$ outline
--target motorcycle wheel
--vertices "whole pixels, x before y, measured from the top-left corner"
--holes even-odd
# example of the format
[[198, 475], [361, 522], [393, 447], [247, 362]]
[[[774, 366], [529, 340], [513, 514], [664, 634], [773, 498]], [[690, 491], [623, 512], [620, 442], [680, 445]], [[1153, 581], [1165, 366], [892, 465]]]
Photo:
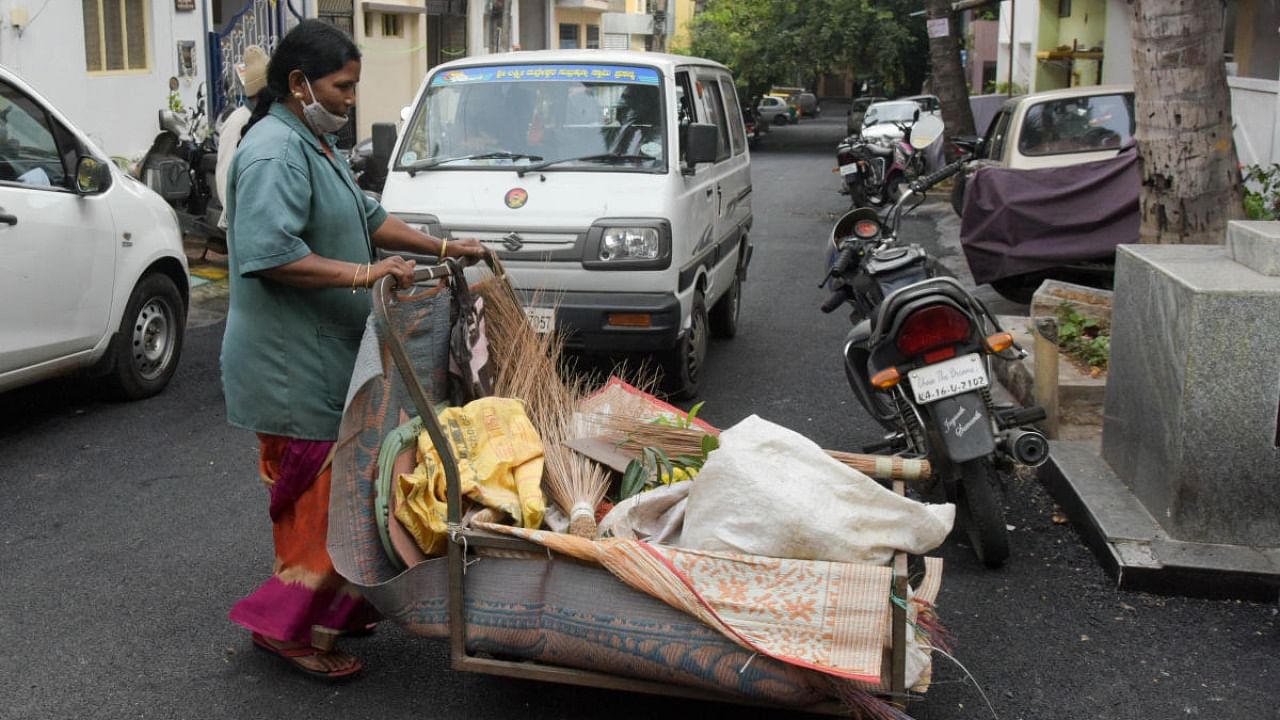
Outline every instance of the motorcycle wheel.
[[957, 466], [957, 508], [975, 554], [980, 561], [990, 568], [1000, 568], [1009, 556], [1008, 536], [998, 476], [990, 457], [982, 457], [962, 463]]
[[849, 190], [850, 200], [852, 208], [858, 208], [867, 207], [869, 204], [866, 191], [862, 182], [858, 180]]

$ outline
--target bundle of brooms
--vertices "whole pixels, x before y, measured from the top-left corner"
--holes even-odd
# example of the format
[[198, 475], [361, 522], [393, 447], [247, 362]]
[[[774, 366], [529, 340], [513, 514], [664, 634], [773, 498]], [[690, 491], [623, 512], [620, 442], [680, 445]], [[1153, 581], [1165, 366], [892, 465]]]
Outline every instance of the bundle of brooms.
[[573, 438], [573, 415], [585, 394], [583, 382], [576, 378], [566, 379], [570, 374], [564, 364], [564, 338], [555, 332], [538, 334], [530, 325], [523, 306], [509, 282], [501, 265], [495, 258], [493, 264], [494, 276], [475, 285], [484, 302], [485, 326], [491, 361], [495, 367], [494, 395], [524, 400], [529, 418], [542, 437], [544, 448], [543, 490], [570, 520], [570, 533], [592, 539], [596, 533], [595, 510], [602, 500], [611, 478], [605, 468], [568, 448], [564, 443]]
[[[703, 453], [703, 438], [709, 433], [696, 427], [683, 427], [659, 423], [628, 416], [597, 414], [591, 418], [609, 440], [625, 453], [636, 458], [640, 457], [645, 447], [657, 447], [670, 457], [685, 455], [697, 457]], [[931, 468], [927, 460], [910, 459], [824, 450], [828, 455], [847, 466], [874, 478], [890, 480], [923, 480], [930, 476]]]

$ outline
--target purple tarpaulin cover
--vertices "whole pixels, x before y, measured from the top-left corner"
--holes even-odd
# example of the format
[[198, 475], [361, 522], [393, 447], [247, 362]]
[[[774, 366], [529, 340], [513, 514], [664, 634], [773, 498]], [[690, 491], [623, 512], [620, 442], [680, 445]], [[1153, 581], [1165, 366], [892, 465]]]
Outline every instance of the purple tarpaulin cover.
[[990, 167], [981, 168], [967, 180], [960, 235], [960, 240], [975, 282], [981, 284], [1008, 277], [1047, 270], [1083, 261], [1103, 260], [1112, 256], [1118, 243], [1137, 243], [1139, 227], [1138, 197], [1140, 184], [1136, 147], [1131, 144], [1122, 149], [1115, 158], [1070, 166], [1025, 170]]

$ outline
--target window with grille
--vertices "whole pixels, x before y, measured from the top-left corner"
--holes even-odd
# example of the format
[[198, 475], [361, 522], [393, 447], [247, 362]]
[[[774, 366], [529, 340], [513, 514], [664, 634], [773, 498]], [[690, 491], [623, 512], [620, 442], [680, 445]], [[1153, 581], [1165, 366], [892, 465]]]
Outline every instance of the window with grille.
[[403, 37], [403, 31], [402, 16], [394, 13], [384, 13], [382, 16], [382, 35], [385, 37]]
[[559, 29], [559, 49], [575, 49], [579, 48], [579, 26], [575, 24], [560, 24]]
[[86, 62], [87, 72], [110, 72], [148, 70], [148, 56], [147, 20], [148, 0], [82, 0]]
[[586, 49], [600, 49], [600, 26], [596, 25], [586, 25]]

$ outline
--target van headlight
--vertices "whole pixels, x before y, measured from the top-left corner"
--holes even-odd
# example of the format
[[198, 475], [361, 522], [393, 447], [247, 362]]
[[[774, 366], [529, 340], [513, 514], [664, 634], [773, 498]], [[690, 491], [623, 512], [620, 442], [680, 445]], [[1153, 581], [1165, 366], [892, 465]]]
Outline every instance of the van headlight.
[[642, 218], [603, 218], [596, 221], [588, 231], [582, 257], [584, 268], [596, 270], [655, 270], [669, 268], [671, 261], [671, 225], [667, 220]]
[[660, 236], [656, 228], [636, 227], [611, 227], [603, 230], [599, 254], [600, 261], [609, 261], [625, 259], [638, 260], [656, 260], [661, 254]]

